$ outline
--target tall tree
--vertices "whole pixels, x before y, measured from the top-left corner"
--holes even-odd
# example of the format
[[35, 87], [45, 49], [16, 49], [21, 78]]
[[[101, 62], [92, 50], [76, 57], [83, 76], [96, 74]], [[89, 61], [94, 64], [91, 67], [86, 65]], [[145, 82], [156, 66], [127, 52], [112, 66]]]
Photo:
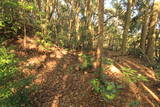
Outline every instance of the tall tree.
[[98, 22], [99, 26], [97, 27], [99, 27], [98, 31], [99, 29], [99, 34], [97, 46], [96, 55], [96, 68], [99, 72], [102, 66], [102, 58], [103, 44], [103, 38], [104, 34], [103, 36], [104, 30], [104, 0], [99, 0], [98, 13], [98, 19], [99, 17]]
[[151, 64], [155, 63], [154, 62], [154, 58], [155, 48], [156, 32], [156, 27], [158, 20], [158, 14], [160, 10], [160, 1], [159, 0], [155, 0], [153, 5], [151, 14], [150, 18], [149, 27], [148, 39], [147, 50], [147, 55], [149, 59]]
[[131, 14], [132, 10], [131, 12], [133, 3], [134, 0], [128, 0], [127, 7], [126, 15], [126, 19], [124, 27], [123, 37], [121, 49], [122, 54], [125, 54], [126, 50], [127, 41], [128, 37], [128, 31], [130, 26], [131, 18]]
[[146, 46], [145, 47], [147, 35], [148, 29], [149, 16], [148, 18], [149, 10], [149, 0], [146, 0], [146, 4], [144, 8], [143, 22], [141, 23], [143, 23], [142, 27], [141, 38], [140, 43], [140, 47], [143, 51], [144, 52], [145, 52]]
[[93, 42], [92, 39], [93, 34], [92, 29], [92, 12], [93, 14], [92, 10], [93, 4], [92, 5], [92, 0], [87, 0], [85, 1], [86, 3], [85, 2], [86, 6], [85, 12], [86, 20], [87, 31], [88, 39], [88, 45], [87, 43], [88, 47], [87, 45], [88, 48], [92, 48], [93, 43], [91, 42]]

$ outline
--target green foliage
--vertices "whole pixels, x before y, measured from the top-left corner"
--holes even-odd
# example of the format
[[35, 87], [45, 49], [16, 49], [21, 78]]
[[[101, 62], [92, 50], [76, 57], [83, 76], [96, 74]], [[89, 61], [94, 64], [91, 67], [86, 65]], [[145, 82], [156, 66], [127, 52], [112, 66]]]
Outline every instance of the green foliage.
[[123, 69], [122, 67], [122, 71], [124, 71], [123, 74], [124, 74], [124, 78], [129, 82], [133, 82], [144, 81], [148, 81], [148, 79], [144, 76], [141, 74], [137, 73], [137, 71], [130, 68], [128, 68], [124, 67]]
[[27, 11], [30, 11], [35, 9], [35, 7], [33, 3], [24, 1], [22, 2], [23, 1], [19, 2], [18, 1], [19, 6], [23, 9]]
[[0, 3], [0, 33], [4, 35], [2, 36], [8, 37], [12, 37], [17, 35], [18, 34], [23, 32], [24, 23], [25, 23], [27, 27], [31, 27], [31, 24], [33, 27], [33, 20], [30, 19], [32, 19], [32, 15], [29, 15], [30, 12], [34, 10], [34, 6], [33, 3], [25, 1], [26, 2], [20, 2], [17, 0], [1, 0]]
[[25, 88], [28, 86], [30, 86], [32, 79], [32, 77], [25, 78], [23, 75], [24, 74], [20, 72], [18, 68], [18, 64], [19, 60], [17, 59], [13, 53], [10, 53], [8, 52], [9, 50], [2, 46], [0, 48], [0, 81], [0, 105], [3, 107], [19, 107], [23, 105], [24, 106], [31, 106], [30, 104], [28, 95], [30, 91], [29, 88]]
[[37, 43], [41, 45], [41, 46], [45, 48], [48, 47], [52, 46], [52, 43], [49, 41], [47, 41], [44, 39], [40, 40], [37, 40]]
[[43, 39], [38, 39], [36, 42], [40, 45], [45, 48], [48, 47], [52, 46], [52, 39], [50, 35], [49, 37], [49, 34], [44, 35], [42, 32], [36, 32], [36, 35], [41, 37]]
[[0, 29], [1, 29], [6, 26], [4, 24], [3, 21], [0, 21]]
[[129, 106], [130, 107], [140, 107], [140, 101], [136, 100], [135, 100], [131, 102]]
[[115, 62], [113, 60], [109, 58], [103, 57], [102, 60], [103, 64], [111, 65]]
[[72, 66], [68, 66], [67, 71], [72, 71], [74, 68]]
[[113, 100], [115, 97], [116, 99], [116, 97], [120, 91], [121, 88], [122, 90], [123, 86], [121, 85], [116, 84], [118, 83], [107, 81], [103, 81], [103, 82], [98, 79], [93, 79], [91, 82], [91, 84], [94, 90], [98, 93], [106, 100]]
[[79, 54], [80, 59], [81, 57], [82, 63], [79, 65], [81, 70], [91, 69], [93, 65], [92, 64], [93, 60], [92, 56], [85, 54]]
[[67, 47], [67, 43], [68, 41], [66, 35], [61, 34], [59, 35], [58, 35], [56, 39], [58, 40], [58, 45], [62, 47]]
[[160, 64], [157, 64], [157, 68], [156, 71], [159, 72], [160, 72]]
[[130, 48], [128, 51], [130, 55], [133, 55], [137, 57], [138, 58], [143, 58], [144, 56], [144, 54], [140, 48]]
[[157, 77], [159, 81], [160, 79], [160, 64], [157, 64], [157, 68], [155, 69], [156, 73], [156, 77]]

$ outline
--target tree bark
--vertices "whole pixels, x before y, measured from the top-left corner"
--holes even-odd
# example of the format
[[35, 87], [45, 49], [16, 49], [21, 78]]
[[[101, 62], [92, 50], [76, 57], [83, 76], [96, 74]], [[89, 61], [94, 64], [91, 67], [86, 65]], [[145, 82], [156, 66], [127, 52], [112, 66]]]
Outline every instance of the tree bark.
[[[149, 22], [148, 11], [149, 11], [148, 6], [147, 8], [144, 13], [144, 19], [142, 27], [141, 38], [140, 43], [140, 47], [145, 54], [146, 49], [146, 45], [145, 47], [146, 44], [146, 40], [148, 31], [148, 20]], [[148, 3], [146, 4], [148, 5]]]
[[123, 38], [122, 42], [121, 51], [121, 52], [123, 56], [126, 52], [127, 44], [128, 34], [129, 26], [130, 28], [131, 15], [132, 1], [133, 0], [128, 0], [127, 8], [126, 15], [126, 19], [124, 27]]
[[104, 26], [104, 22], [103, 24], [104, 20], [104, 0], [99, 0], [99, 4], [98, 15], [99, 20], [98, 18], [99, 29], [97, 30], [99, 30], [99, 34], [97, 46], [96, 55], [96, 66], [95, 64], [96, 70], [101, 71], [102, 63], [102, 58], [103, 44], [103, 40]]
[[156, 33], [155, 35], [156, 31], [156, 26], [158, 19], [158, 13], [160, 9], [159, 6], [160, 8], [160, 2], [157, 0], [155, 0], [154, 4], [152, 8], [152, 12], [150, 17], [149, 28], [148, 38], [147, 51], [147, 55], [149, 59], [151, 64], [154, 64], [154, 57], [155, 51], [155, 47]]
[[86, 46], [90, 49], [92, 49], [93, 42], [92, 41], [93, 32], [92, 29], [93, 31], [92, 26], [92, 8], [91, 10], [92, 6], [92, 1], [90, 0], [86, 0], [86, 14], [87, 20], [86, 18], [87, 32], [89, 37], [88, 38], [88, 44], [87, 45], [89, 46]]

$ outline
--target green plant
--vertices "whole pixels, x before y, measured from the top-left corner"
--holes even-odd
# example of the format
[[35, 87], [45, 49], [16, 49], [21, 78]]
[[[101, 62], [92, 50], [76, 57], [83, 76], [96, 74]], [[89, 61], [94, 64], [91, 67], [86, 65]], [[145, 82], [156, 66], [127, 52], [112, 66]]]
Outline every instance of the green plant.
[[141, 50], [143, 49], [137, 48], [130, 48], [128, 51], [130, 55], [133, 55], [139, 58], [143, 58], [145, 55], [145, 53]]
[[160, 80], [160, 65], [157, 65], [157, 68], [155, 69], [156, 73], [156, 77]]
[[[30, 19], [34, 18], [28, 13], [34, 12], [33, 11], [35, 8], [34, 4], [28, 1], [25, 1], [21, 2], [17, 0], [2, 0], [4, 1], [0, 1], [0, 30], [1, 36], [8, 37], [18, 36], [17, 35], [17, 34], [22, 33], [24, 30], [24, 22], [26, 27], [27, 25], [27, 28], [33, 27], [33, 20]], [[30, 31], [32, 30], [31, 28]]]
[[39, 37], [43, 39], [39, 39], [35, 41], [41, 46], [46, 49], [48, 49], [49, 46], [50, 48], [53, 44], [52, 43], [52, 39], [50, 35], [51, 32], [47, 32], [49, 33], [45, 35], [41, 32], [36, 32], [36, 35], [39, 36], [41, 36]]
[[144, 81], [148, 81], [148, 79], [144, 76], [141, 74], [137, 73], [137, 71], [130, 68], [127, 68], [125, 67], [120, 70], [125, 71], [123, 72], [124, 76], [124, 77], [127, 81], [132, 82]]
[[79, 54], [79, 58], [80, 57], [82, 61], [80, 62], [82, 62], [79, 66], [81, 70], [84, 70], [92, 68], [93, 64], [92, 66], [93, 59], [92, 56], [85, 54]]
[[131, 102], [129, 106], [130, 107], [139, 107], [140, 105], [140, 101], [136, 100], [135, 100]]
[[70, 71], [72, 71], [74, 68], [72, 66], [68, 66], [67, 70]]
[[112, 65], [114, 62], [112, 59], [104, 57], [103, 59], [102, 57], [102, 60], [103, 64]]
[[44, 39], [40, 40], [37, 40], [37, 43], [41, 45], [39, 46], [42, 46], [44, 48], [52, 46], [52, 45], [51, 41], [48, 41]]
[[32, 77], [25, 78], [23, 75], [24, 74], [20, 72], [18, 66], [19, 59], [16, 58], [15, 54], [11, 53], [10, 53], [8, 49], [2, 46], [1, 45], [0, 52], [0, 86], [0, 105], [3, 107], [19, 107], [23, 105], [24, 106], [31, 106], [29, 100], [28, 93], [29, 95], [30, 89], [26, 87], [28, 86], [29, 87], [31, 86], [32, 78]]
[[36, 64], [32, 63], [30, 65], [29, 63], [26, 67], [30, 69], [34, 69], [36, 66]]
[[103, 82], [98, 79], [93, 79], [91, 82], [91, 84], [94, 90], [98, 93], [106, 100], [113, 100], [115, 97], [116, 99], [116, 97], [120, 91], [121, 88], [122, 90], [123, 86], [122, 85], [118, 85], [118, 84], [114, 82], [106, 81]]

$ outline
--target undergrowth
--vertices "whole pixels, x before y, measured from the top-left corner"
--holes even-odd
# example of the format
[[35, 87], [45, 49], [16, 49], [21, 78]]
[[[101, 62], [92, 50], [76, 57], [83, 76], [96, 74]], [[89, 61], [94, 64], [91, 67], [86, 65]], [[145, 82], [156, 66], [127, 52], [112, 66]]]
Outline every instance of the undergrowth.
[[156, 69], [156, 76], [158, 79], [159, 81], [160, 79], [160, 64], [159, 64]]
[[[91, 84], [93, 88], [93, 89], [96, 93], [100, 94], [105, 101], [110, 101], [115, 99], [121, 91], [122, 88], [124, 88], [124, 86], [114, 81], [111, 81], [109, 77], [104, 74], [103, 75], [104, 68], [101, 68], [101, 72], [96, 74], [99, 75], [98, 78], [91, 80]], [[102, 58], [102, 63], [105, 65], [110, 65], [114, 64], [114, 61], [112, 59], [105, 57]]]
[[[123, 84], [123, 85], [117, 82], [113, 81], [111, 81], [111, 79], [103, 74], [103, 70], [99, 75], [98, 78], [91, 80], [91, 84], [93, 88], [95, 91], [96, 92], [101, 95], [103, 99], [107, 101], [114, 100], [118, 95], [123, 88], [127, 86]], [[134, 82], [144, 81], [148, 81], [148, 79], [144, 76], [143, 75], [138, 73], [137, 71], [130, 68], [127, 68], [125, 67], [121, 69], [123, 71], [124, 79], [127, 83]], [[114, 64], [114, 60], [113, 62], [112, 60], [108, 58], [104, 58], [103, 60], [103, 64], [111, 65]], [[131, 106], [135, 105], [137, 104], [138, 106], [137, 101], [136, 104], [134, 104], [134, 101], [132, 105], [131, 103]]]
[[45, 48], [47, 47], [47, 48], [52, 46], [53, 42], [52, 44], [52, 38], [48, 35], [50, 34], [45, 35], [41, 32], [36, 32], [36, 36], [37, 35], [41, 38], [43, 39], [39, 39], [35, 41], [42, 47]]
[[90, 69], [94, 66], [92, 65], [93, 59], [93, 57], [89, 55], [85, 54], [79, 54], [79, 59], [80, 57], [81, 64], [79, 64], [80, 69], [84, 71], [85, 70]]
[[29, 98], [29, 94], [31, 90], [28, 88], [31, 87], [32, 78], [31, 76], [26, 78], [24, 76], [22, 72], [20, 72], [20, 70], [18, 66], [19, 60], [15, 55], [14, 53], [9, 52], [9, 49], [1, 45], [0, 48], [0, 106], [3, 107], [31, 107], [30, 99]]
[[99, 79], [93, 79], [91, 82], [91, 84], [94, 90], [101, 95], [103, 99], [107, 101], [115, 99], [116, 97], [119, 93], [123, 87], [123, 86], [118, 84], [118, 83], [110, 81], [105, 80], [107, 81], [102, 81]]
[[137, 71], [130, 68], [125, 67], [120, 70], [125, 71], [123, 72], [124, 76], [124, 79], [129, 82], [133, 82], [144, 81], [148, 81], [148, 79], [144, 76], [141, 74], [137, 73]]

